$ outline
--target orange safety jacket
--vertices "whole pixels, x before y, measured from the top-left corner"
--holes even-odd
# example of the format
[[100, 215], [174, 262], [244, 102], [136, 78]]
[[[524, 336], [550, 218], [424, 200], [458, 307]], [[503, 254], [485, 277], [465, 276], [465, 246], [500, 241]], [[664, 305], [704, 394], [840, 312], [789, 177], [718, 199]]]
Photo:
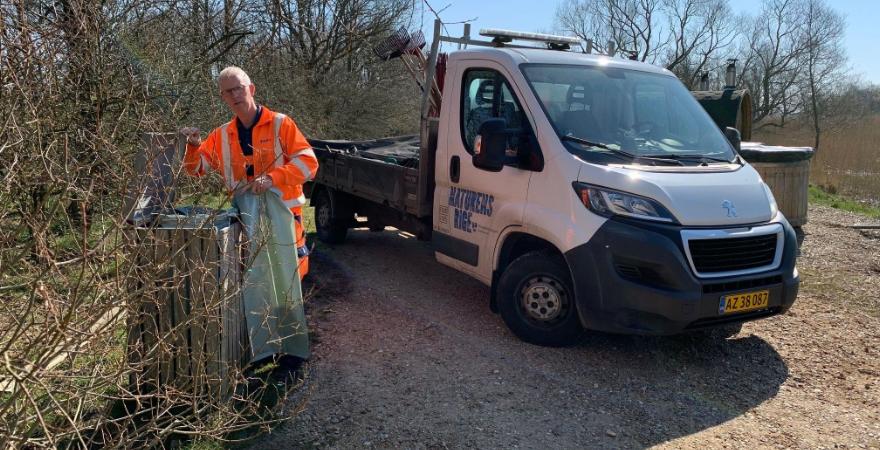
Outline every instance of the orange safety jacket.
[[[273, 112], [262, 105], [262, 113], [252, 129], [253, 154], [246, 156], [240, 147], [235, 117], [229, 122], [211, 131], [199, 147], [188, 143], [184, 159], [184, 168], [190, 174], [197, 177], [205, 174], [209, 168], [221, 174], [230, 193], [244, 186], [258, 176], [267, 175], [272, 179], [275, 191], [295, 215], [295, 233], [300, 260], [299, 273], [302, 278], [308, 271], [308, 256], [305, 244], [305, 234], [302, 222], [302, 207], [306, 201], [302, 188], [302, 184], [313, 179], [318, 169], [318, 161], [310, 145], [293, 120], [283, 114]], [[246, 168], [248, 164], [253, 165], [253, 177], [247, 176]]]

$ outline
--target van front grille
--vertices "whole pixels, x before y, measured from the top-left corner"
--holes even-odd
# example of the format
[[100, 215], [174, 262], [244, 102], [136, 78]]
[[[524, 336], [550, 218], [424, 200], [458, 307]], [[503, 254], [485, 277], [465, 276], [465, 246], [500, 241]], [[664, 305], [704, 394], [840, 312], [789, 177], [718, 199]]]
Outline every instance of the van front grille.
[[700, 273], [714, 273], [746, 270], [772, 265], [776, 256], [778, 235], [772, 234], [720, 239], [694, 239], [687, 241], [694, 267]]

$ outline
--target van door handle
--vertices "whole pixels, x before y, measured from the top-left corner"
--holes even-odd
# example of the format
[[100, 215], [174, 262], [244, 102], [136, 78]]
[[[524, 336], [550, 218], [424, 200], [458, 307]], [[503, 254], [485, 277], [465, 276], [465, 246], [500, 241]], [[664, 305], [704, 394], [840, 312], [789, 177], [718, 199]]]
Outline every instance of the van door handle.
[[457, 183], [459, 182], [460, 174], [460, 159], [458, 155], [452, 156], [450, 164], [450, 178], [452, 182]]

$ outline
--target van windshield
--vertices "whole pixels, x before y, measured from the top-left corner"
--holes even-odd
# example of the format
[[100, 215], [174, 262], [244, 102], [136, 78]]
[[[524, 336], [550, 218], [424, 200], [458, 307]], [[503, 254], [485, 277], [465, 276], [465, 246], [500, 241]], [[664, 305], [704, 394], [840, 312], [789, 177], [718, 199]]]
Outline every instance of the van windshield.
[[674, 77], [626, 69], [577, 65], [522, 64], [522, 71], [555, 130], [568, 150], [590, 161], [599, 163], [627, 159], [643, 164], [655, 165], [665, 163], [684, 165], [723, 163], [735, 161], [735, 153], [721, 131], [681, 82]]

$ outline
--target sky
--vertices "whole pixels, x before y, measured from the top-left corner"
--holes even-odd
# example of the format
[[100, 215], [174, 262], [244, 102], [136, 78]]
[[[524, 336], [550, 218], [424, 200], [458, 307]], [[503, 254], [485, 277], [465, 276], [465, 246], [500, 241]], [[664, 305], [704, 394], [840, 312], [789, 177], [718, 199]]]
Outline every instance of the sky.
[[[429, 0], [428, 3], [448, 25], [444, 34], [452, 36], [462, 36], [463, 26], [452, 22], [471, 21], [471, 37], [477, 37], [480, 28], [499, 28], [532, 32], [552, 32], [555, 27], [555, 12], [560, 0], [495, 0], [467, 1]], [[844, 42], [845, 50], [849, 58], [849, 65], [853, 72], [860, 75], [864, 81], [880, 85], [880, 51], [877, 46], [880, 42], [880, 0], [827, 0], [828, 4], [845, 18], [847, 26]], [[730, 4], [735, 13], [757, 14], [760, 10], [761, 0], [731, 0]], [[429, 41], [433, 31], [433, 15], [425, 8], [418, 8], [421, 14], [421, 9], [425, 9], [424, 13], [415, 18], [416, 23], [422, 22], [425, 34]]]

